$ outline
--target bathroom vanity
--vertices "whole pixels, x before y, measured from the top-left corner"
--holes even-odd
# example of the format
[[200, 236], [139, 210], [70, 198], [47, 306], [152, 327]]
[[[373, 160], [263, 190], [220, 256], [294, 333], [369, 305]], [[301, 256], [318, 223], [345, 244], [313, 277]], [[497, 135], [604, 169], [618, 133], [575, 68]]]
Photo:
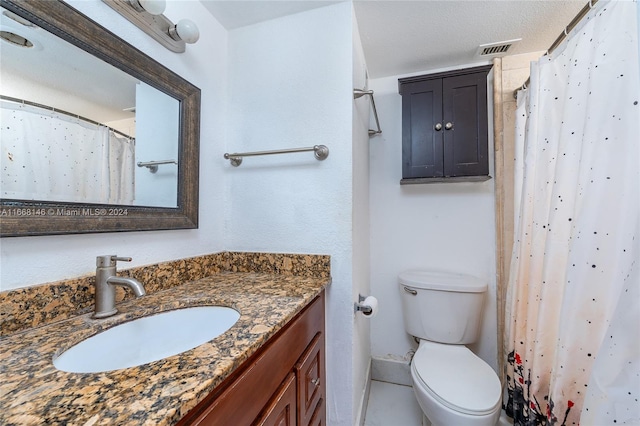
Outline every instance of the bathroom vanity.
[[293, 320], [222, 383], [180, 421], [179, 425], [245, 425], [253, 424], [262, 425], [281, 424], [306, 426], [326, 424], [324, 403], [325, 397], [324, 294], [322, 293]]
[[[39, 319], [68, 304], [67, 295], [82, 290], [88, 281], [68, 282], [51, 289], [44, 286], [3, 293], [0, 321], [4, 325], [0, 345], [0, 424], [38, 425], [45, 424], [151, 424], [155, 425], [278, 424], [316, 425], [325, 423], [325, 321], [324, 290], [331, 280], [328, 270], [328, 256], [316, 263], [315, 257], [292, 255], [249, 255], [234, 253], [220, 253], [198, 261], [184, 260], [126, 271], [148, 285], [147, 296], [117, 302], [119, 314], [100, 320], [91, 319], [91, 306], [86, 306], [81, 314], [38, 325]], [[191, 350], [140, 366], [98, 373], [70, 373], [56, 369], [52, 362], [53, 358], [79, 342], [101, 331], [134, 319], [181, 308], [212, 305], [230, 307], [241, 313], [237, 322], [222, 335]], [[18, 330], [17, 314], [36, 310], [36, 315], [27, 319], [35, 326]], [[30, 298], [28, 302], [18, 299], [31, 291], [39, 291], [40, 298]], [[53, 294], [42, 308], [36, 306], [43, 297], [43, 290]], [[195, 271], [202, 275], [178, 283], [180, 276], [187, 276]], [[165, 287], [155, 289], [154, 278]], [[17, 309], [6, 304], [11, 298]]]

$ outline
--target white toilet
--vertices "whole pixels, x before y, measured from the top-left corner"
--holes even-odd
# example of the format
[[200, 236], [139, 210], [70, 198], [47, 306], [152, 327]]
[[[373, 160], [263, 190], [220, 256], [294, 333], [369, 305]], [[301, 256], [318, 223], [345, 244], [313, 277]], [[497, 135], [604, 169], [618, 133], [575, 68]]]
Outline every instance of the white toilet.
[[482, 318], [483, 301], [488, 285], [477, 278], [460, 274], [432, 271], [411, 270], [399, 274], [405, 330], [421, 342], [411, 362], [411, 372], [414, 392], [422, 410], [433, 426], [494, 426], [500, 417], [501, 407], [501, 384], [493, 369], [464, 345], [473, 342], [477, 339]]

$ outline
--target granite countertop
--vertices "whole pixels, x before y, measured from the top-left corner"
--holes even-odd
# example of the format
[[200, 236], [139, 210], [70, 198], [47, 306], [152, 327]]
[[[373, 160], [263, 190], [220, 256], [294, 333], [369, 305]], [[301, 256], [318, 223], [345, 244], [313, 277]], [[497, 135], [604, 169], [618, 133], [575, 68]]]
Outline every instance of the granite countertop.
[[[0, 339], [0, 425], [72, 424], [77, 425], [173, 425], [218, 385], [236, 368], [299, 312], [329, 284], [331, 278], [314, 278], [257, 273], [222, 272], [212, 276], [188, 282], [182, 285], [118, 304], [119, 313], [107, 319], [95, 320], [87, 314], [9, 335]], [[52, 363], [53, 357], [99, 331], [135, 318], [172, 309], [201, 305], [223, 305], [232, 307], [242, 314], [236, 324], [223, 334], [209, 342], [183, 353], [138, 367], [100, 373], [69, 373], [57, 370]]]

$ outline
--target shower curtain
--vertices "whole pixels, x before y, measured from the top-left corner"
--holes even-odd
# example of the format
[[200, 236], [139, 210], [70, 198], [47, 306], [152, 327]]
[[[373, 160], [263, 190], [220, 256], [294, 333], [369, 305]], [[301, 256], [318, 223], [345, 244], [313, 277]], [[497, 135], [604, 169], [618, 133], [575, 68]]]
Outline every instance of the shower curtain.
[[639, 298], [640, 224], [640, 168], [638, 152], [640, 141], [640, 74], [638, 68], [636, 2], [624, 1], [606, 2], [600, 1], [571, 33], [562, 46], [532, 65], [530, 88], [518, 94], [515, 171], [515, 237], [507, 295], [505, 341], [505, 356], [507, 360], [506, 410], [516, 425], [591, 425], [640, 424], [640, 307]]
[[108, 131], [108, 174], [109, 178], [108, 193], [108, 198], [107, 202], [110, 204], [117, 204], [132, 205], [135, 199], [135, 141], [118, 135], [112, 131]]
[[134, 195], [135, 140], [118, 136], [106, 126], [98, 125], [60, 113], [30, 105], [2, 101], [0, 110], [2, 126], [0, 132], [2, 145], [0, 161], [1, 179], [0, 184], [2, 198], [70, 202], [132, 204]]

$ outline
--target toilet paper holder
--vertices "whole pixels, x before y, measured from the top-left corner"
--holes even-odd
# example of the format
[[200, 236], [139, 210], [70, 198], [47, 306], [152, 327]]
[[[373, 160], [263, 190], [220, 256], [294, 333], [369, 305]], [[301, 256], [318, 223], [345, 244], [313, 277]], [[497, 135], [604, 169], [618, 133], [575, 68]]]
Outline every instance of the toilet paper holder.
[[365, 305], [361, 303], [367, 298], [359, 293], [358, 302], [359, 303], [354, 303], [354, 312], [356, 312], [361, 311], [363, 314], [368, 316], [372, 314], [373, 310], [372, 310], [371, 306]]

